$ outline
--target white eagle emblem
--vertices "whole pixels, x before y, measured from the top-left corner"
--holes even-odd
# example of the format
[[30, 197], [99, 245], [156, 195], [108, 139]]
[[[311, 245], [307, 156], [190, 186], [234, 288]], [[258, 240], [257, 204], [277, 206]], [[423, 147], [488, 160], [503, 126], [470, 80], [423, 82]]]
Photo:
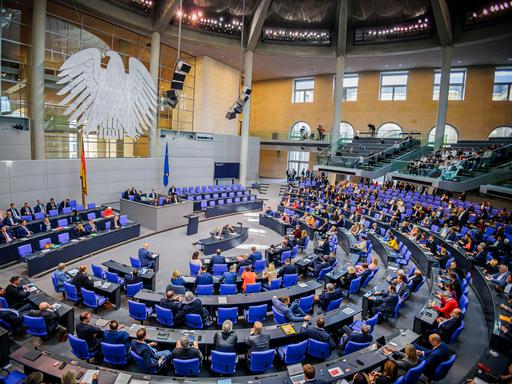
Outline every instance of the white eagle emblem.
[[109, 139], [121, 139], [126, 136], [136, 139], [151, 126], [151, 122], [155, 117], [157, 102], [157, 93], [155, 84], [149, 72], [141, 62], [133, 57], [129, 57], [129, 73], [125, 72], [124, 64], [119, 54], [113, 51], [105, 52], [109, 59], [106, 69], [101, 67], [101, 52], [95, 48], [90, 48], [78, 52], [69, 57], [60, 68], [58, 76], [62, 78], [56, 84], [67, 84], [57, 94], [62, 95], [69, 93], [60, 103], [61, 107], [70, 104], [64, 113], [71, 121], [75, 120], [78, 127], [82, 126], [84, 134], [97, 133], [100, 138]]

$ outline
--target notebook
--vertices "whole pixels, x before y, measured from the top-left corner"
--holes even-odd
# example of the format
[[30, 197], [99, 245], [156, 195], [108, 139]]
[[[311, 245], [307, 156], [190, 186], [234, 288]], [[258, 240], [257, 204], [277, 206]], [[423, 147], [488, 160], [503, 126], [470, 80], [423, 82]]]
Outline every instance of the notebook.
[[24, 358], [28, 360], [33, 361], [37, 360], [41, 355], [42, 353], [36, 350], [31, 350], [29, 351], [23, 355]]
[[296, 332], [292, 325], [290, 324], [285, 324], [280, 326], [285, 335], [291, 335], [296, 334]]
[[86, 374], [84, 376], [81, 380], [81, 382], [84, 382], [88, 384], [91, 384], [93, 380], [93, 375], [95, 374], [99, 374], [99, 370], [87, 370]]
[[128, 384], [130, 381], [132, 376], [128, 374], [122, 372], [118, 372], [116, 380], [114, 383], [115, 384]]

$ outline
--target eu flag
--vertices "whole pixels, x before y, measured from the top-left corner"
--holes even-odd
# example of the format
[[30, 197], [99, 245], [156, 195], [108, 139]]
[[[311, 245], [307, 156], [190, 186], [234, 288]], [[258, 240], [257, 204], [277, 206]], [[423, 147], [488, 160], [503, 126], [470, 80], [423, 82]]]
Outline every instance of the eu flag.
[[164, 162], [163, 175], [163, 184], [166, 188], [169, 182], [169, 166], [168, 147], [168, 143], [166, 143], [166, 149]]

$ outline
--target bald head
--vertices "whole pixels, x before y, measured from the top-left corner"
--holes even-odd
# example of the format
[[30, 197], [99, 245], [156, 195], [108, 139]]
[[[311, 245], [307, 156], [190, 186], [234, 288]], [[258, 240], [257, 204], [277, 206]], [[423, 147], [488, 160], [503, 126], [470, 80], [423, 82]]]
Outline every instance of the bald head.
[[144, 243], [143, 247], [145, 248], [143, 249], [148, 249], [149, 247], [149, 243]]
[[42, 311], [48, 310], [51, 306], [50, 305], [48, 302], [41, 302], [39, 305], [39, 310]]

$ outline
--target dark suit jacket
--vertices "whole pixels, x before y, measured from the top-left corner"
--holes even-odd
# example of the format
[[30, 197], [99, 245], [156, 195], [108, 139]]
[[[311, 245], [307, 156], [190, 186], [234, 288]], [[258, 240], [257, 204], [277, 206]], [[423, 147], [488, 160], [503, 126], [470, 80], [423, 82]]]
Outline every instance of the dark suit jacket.
[[78, 294], [80, 295], [81, 293], [81, 288], [83, 287], [89, 290], [91, 290], [94, 288], [94, 284], [92, 280], [85, 274], [80, 272], [75, 275], [71, 281], [71, 284], [75, 285]]
[[313, 339], [320, 342], [326, 342], [330, 344], [331, 349], [334, 349], [336, 346], [329, 333], [324, 329], [319, 328], [315, 326], [308, 326], [304, 327], [304, 325], [301, 329], [301, 334], [303, 334], [306, 338], [311, 339]]
[[[7, 241], [3, 233], [1, 231], [0, 233], [0, 243], [6, 243]], [[10, 230], [8, 230], [6, 231], [8, 235], [11, 239], [12, 241], [14, 238], [14, 236]]]
[[178, 312], [181, 307], [181, 303], [179, 301], [175, 300], [170, 300], [166, 298], [162, 298], [160, 301], [159, 306], [172, 311], [174, 317], [175, 316], [176, 316]]
[[178, 313], [176, 317], [176, 322], [180, 324], [180, 323], [184, 322], [185, 314], [197, 314], [202, 317], [203, 323], [207, 321], [209, 315], [208, 311], [204, 308], [200, 299], [196, 298], [191, 302], [186, 304], [182, 304], [181, 309]]
[[262, 259], [263, 257], [260, 251], [256, 251], [250, 254], [248, 259], [251, 260], [252, 264], [253, 264], [257, 261]]
[[99, 345], [100, 341], [103, 337], [103, 331], [97, 327], [83, 322], [79, 322], [76, 326], [76, 333], [78, 338], [82, 339], [86, 341], [89, 348], [91, 350], [95, 348]]
[[24, 291], [21, 285], [17, 287], [11, 284], [9, 284], [5, 289], [4, 297], [8, 304], [10, 308], [18, 308], [24, 303], [25, 299], [29, 296], [29, 292]]
[[7, 212], [11, 212], [13, 217], [17, 217], [21, 216], [19, 210], [16, 208], [9, 208], [5, 211]]
[[135, 284], [141, 282], [142, 282], [142, 278], [140, 275], [134, 276], [131, 274], [129, 274], [125, 276], [125, 285], [131, 284]]
[[18, 220], [13, 217], [9, 218], [10, 217], [5, 217], [2, 223], [2, 225], [11, 227], [16, 225]]
[[289, 265], [284, 265], [279, 271], [278, 276], [280, 277], [286, 274], [296, 274], [297, 272], [295, 265], [291, 264], [287, 264]]
[[20, 211], [21, 213], [21, 215], [32, 215], [33, 213], [33, 211], [31, 207], [22, 207]]
[[211, 258], [211, 265], [216, 264], [226, 264], [226, 260], [225, 260], [224, 256], [214, 254]]
[[370, 334], [364, 334], [360, 332], [352, 332], [348, 337], [346, 341], [347, 343], [350, 341], [360, 343], [365, 343], [370, 342], [373, 340], [373, 336]]
[[262, 333], [260, 334], [247, 336], [245, 342], [248, 347], [250, 352], [257, 351], [266, 351], [269, 349], [270, 335], [268, 334]]
[[199, 285], [204, 285], [213, 284], [213, 276], [209, 273], [205, 272], [207, 273], [201, 273], [196, 276], [196, 284]]
[[17, 315], [13, 312], [11, 310], [7, 309], [0, 308], [0, 319], [4, 321], [10, 325], [12, 329], [16, 329], [17, 328], [21, 325], [22, 321], [22, 319], [21, 315]]
[[394, 312], [394, 310], [398, 301], [398, 297], [396, 294], [392, 294], [374, 300], [374, 308], [373, 306], [374, 313], [378, 312], [378, 311], [382, 312], [383, 315], [388, 316], [392, 316]]
[[124, 345], [127, 350], [129, 349], [130, 345], [130, 339], [129, 334], [125, 331], [118, 331], [120, 330], [114, 331], [108, 330], [104, 332], [104, 337], [103, 341], [106, 343], [118, 345], [120, 344]]
[[145, 249], [146, 248], [140, 248], [138, 254], [139, 258], [143, 267], [148, 265], [153, 262], [154, 259], [153, 259], [150, 251]]
[[50, 210], [54, 210], [58, 208], [56, 204], [51, 202], [48, 202], [46, 206], [46, 211], [49, 212]]
[[325, 292], [320, 295], [318, 301], [321, 307], [324, 311], [326, 311], [328, 306], [331, 301], [336, 300], [342, 297], [343, 294], [341, 289], [337, 288], [332, 292]]
[[34, 206], [34, 211], [35, 213], [44, 212], [46, 211], [46, 206], [45, 208], [44, 204], [40, 204], [42, 205], [38, 205]]
[[36, 317], [40, 317], [44, 318], [46, 325], [46, 326], [48, 333], [52, 333], [57, 329], [59, 318], [58, 314], [54, 312], [49, 310], [41, 311], [38, 309], [34, 309], [36, 310], [32, 310], [27, 313], [28, 316]]
[[330, 267], [330, 264], [327, 262], [322, 262], [318, 264], [315, 267], [313, 272], [315, 276], [318, 276], [322, 269]]
[[460, 318], [456, 319], [457, 318], [450, 318], [438, 325], [438, 332], [441, 337], [443, 341], [447, 342], [449, 341], [451, 336], [459, 326], [460, 326], [461, 322]]
[[17, 237], [19, 238], [26, 237], [30, 235], [30, 231], [26, 228], [20, 227], [18, 227], [17, 232]]
[[144, 343], [137, 342], [136, 340], [131, 340], [131, 348], [136, 354], [140, 356], [143, 360], [144, 369], [148, 371], [159, 367], [158, 361], [158, 357], [152, 348], [148, 344]]
[[451, 355], [449, 350], [446, 344], [443, 341], [436, 349], [426, 350], [425, 353], [425, 359], [426, 363], [424, 373], [428, 377], [433, 377], [435, 370], [439, 365], [439, 364], [448, 360]]

